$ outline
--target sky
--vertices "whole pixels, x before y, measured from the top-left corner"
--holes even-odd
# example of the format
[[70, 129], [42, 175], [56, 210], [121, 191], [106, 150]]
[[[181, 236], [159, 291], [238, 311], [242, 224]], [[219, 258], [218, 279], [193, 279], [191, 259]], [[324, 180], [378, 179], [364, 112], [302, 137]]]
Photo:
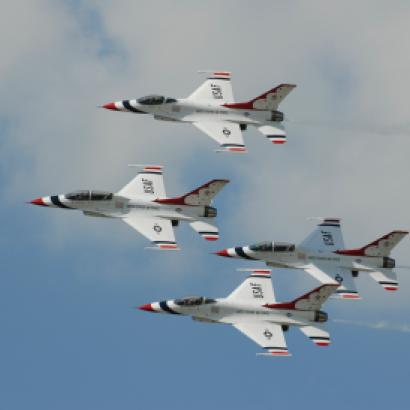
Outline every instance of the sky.
[[[346, 246], [361, 246], [394, 229], [409, 229], [408, 155], [410, 126], [407, 101], [410, 89], [410, 53], [408, 48], [410, 7], [407, 1], [223, 1], [85, 1], [17, 0], [3, 5], [1, 14], [0, 105], [1, 272], [0, 301], [0, 408], [9, 410], [32, 409], [124, 409], [192, 406], [197, 409], [220, 408], [333, 408], [408, 409], [407, 382], [410, 375], [410, 279], [408, 270], [399, 271], [400, 291], [390, 295], [368, 277], [359, 277], [358, 286], [364, 300], [357, 302], [330, 301], [325, 305], [333, 344], [328, 348], [317, 348], [295, 328], [286, 335], [292, 359], [256, 357], [259, 347], [231, 327], [192, 322], [189, 318], [153, 315], [134, 309], [141, 304], [193, 294], [223, 298], [246, 277], [235, 269], [257, 265], [213, 256], [213, 250], [265, 240], [300, 242], [315, 226], [312, 216], [341, 217]], [[40, 196], [82, 189], [118, 190], [136, 174], [130, 163], [163, 164], [167, 194], [177, 196], [215, 177], [232, 180], [216, 198], [221, 239], [216, 243], [206, 243], [185, 224], [175, 232], [181, 252], [148, 252], [146, 239], [118, 221], [87, 218], [80, 213], [29, 206], [25, 203]], [[151, 118], [110, 112], [96, 107], [108, 102], [156, 93], [178, 98], [188, 96], [205, 78], [196, 72], [202, 69], [231, 70], [235, 100], [246, 101], [282, 82], [298, 84], [280, 108], [285, 112], [288, 143], [275, 147], [253, 128], [244, 134], [248, 155], [215, 154], [215, 142], [190, 125], [155, 121]], [[277, 299], [290, 300], [318, 285], [313, 279], [300, 272], [277, 270], [272, 275]], [[410, 265], [408, 237], [392, 253], [400, 265]]]

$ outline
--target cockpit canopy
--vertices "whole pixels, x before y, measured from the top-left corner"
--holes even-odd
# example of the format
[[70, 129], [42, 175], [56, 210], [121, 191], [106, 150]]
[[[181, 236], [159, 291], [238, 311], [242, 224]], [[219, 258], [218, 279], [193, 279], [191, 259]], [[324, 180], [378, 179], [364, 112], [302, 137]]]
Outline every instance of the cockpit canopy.
[[95, 200], [97, 201], [102, 200], [111, 200], [113, 197], [113, 193], [112, 193], [105, 191], [100, 191], [96, 190], [92, 191], [86, 190], [78, 190], [80, 191], [75, 191], [67, 194], [65, 195], [66, 199], [78, 201], [82, 201]]
[[271, 242], [265, 241], [267, 242], [262, 242], [254, 244], [250, 246], [249, 247], [250, 250], [257, 252], [294, 252], [295, 248], [295, 245], [290, 243], [282, 242]]
[[174, 300], [174, 304], [181, 306], [196, 306], [206, 304], [215, 303], [215, 299], [207, 298], [200, 296], [190, 296]]
[[173, 98], [167, 98], [163, 96], [157, 95], [147, 95], [149, 96], [145, 96], [138, 99], [137, 102], [142, 105], [161, 105], [163, 104], [177, 102], [177, 100]]

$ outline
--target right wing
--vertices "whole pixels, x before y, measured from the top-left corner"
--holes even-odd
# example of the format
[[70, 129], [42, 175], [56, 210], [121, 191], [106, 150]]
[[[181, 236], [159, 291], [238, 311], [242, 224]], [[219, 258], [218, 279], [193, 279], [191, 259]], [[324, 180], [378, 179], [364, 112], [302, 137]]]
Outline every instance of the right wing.
[[325, 218], [316, 228], [305, 240], [301, 242], [300, 247], [310, 249], [316, 251], [332, 252], [337, 250], [344, 249], [344, 242], [340, 226], [340, 219], [334, 218]]
[[233, 96], [230, 72], [222, 71], [210, 73], [211, 74], [204, 83], [191, 94], [187, 99], [193, 100], [215, 102], [220, 104], [231, 103], [234, 101]]
[[234, 152], [238, 152], [243, 153], [247, 151], [245, 147], [241, 130], [239, 124], [237, 124], [225, 121], [202, 121], [198, 122], [193, 122], [192, 124], [212, 138], [217, 141], [220, 145], [220, 151]]
[[244, 322], [242, 323], [235, 323], [233, 326], [256, 343], [265, 349], [266, 353], [260, 353], [263, 355], [286, 356], [291, 356], [288, 351], [285, 338], [283, 332], [281, 325], [268, 322]]
[[252, 272], [226, 299], [243, 301], [251, 304], [255, 304], [259, 306], [275, 302], [275, 297], [271, 279], [271, 269], [248, 269]]
[[304, 270], [316, 279], [325, 284], [330, 283], [339, 283], [340, 285], [336, 292], [332, 296], [332, 298], [350, 299], [361, 299], [359, 294], [351, 271], [347, 269], [341, 268], [331, 268], [331, 273], [327, 267], [320, 267], [311, 263], [310, 265], [304, 267], [303, 270]]
[[137, 174], [137, 176], [121, 189], [117, 194], [129, 198], [143, 198], [149, 200], [153, 200], [159, 198], [165, 198], [166, 196], [163, 179], [162, 168], [161, 166], [151, 165], [153, 166], [145, 166], [142, 171]]
[[171, 221], [156, 217], [137, 217], [132, 215], [126, 216], [122, 220], [147, 238], [156, 246], [162, 250], [178, 250]]

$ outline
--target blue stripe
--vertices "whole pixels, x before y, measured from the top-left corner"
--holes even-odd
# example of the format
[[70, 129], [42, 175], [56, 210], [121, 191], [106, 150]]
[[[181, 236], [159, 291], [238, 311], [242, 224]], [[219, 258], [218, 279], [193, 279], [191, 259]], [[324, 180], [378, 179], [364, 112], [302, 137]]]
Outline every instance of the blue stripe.
[[159, 302], [159, 304], [162, 310], [167, 312], [168, 313], [175, 314], [179, 314], [179, 313], [174, 311], [171, 309], [169, 307], [166, 302], [167, 301], [163, 301]]

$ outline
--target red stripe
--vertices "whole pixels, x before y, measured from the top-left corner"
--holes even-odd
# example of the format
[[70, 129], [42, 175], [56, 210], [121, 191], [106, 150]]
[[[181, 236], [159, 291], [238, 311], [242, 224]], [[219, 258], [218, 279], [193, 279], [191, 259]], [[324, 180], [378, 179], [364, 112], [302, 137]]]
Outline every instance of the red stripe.
[[358, 299], [361, 298], [357, 295], [351, 294], [342, 294], [343, 299], [344, 298], [351, 299]]
[[243, 152], [247, 150], [244, 148], [236, 147], [235, 148], [231, 148], [227, 149], [230, 151], [237, 152]]
[[219, 236], [214, 236], [212, 237], [208, 236], [204, 236], [205, 239], [210, 241], [214, 241], [219, 239]]
[[265, 274], [269, 274], [272, 272], [269, 270], [265, 269], [261, 269], [259, 270], [252, 270], [252, 272], [257, 273]]
[[271, 141], [275, 144], [283, 144], [287, 141], [283, 140], [273, 140]]
[[174, 245], [160, 245], [160, 248], [163, 249], [174, 249], [178, 246]]
[[222, 76], [228, 76], [229, 78], [230, 74], [229, 72], [215, 72], [212, 74]]
[[384, 289], [388, 291], [397, 291], [398, 289], [398, 287], [385, 286]]
[[162, 170], [162, 167], [158, 166], [148, 166], [150, 167], [146, 167], [143, 169], [150, 170]]
[[286, 351], [287, 352], [283, 351], [279, 351], [275, 352], [271, 351], [270, 353], [273, 355], [288, 355], [288, 352]]
[[319, 341], [321, 342], [316, 342], [314, 343], [318, 346], [327, 346], [331, 343], [329, 342]]

